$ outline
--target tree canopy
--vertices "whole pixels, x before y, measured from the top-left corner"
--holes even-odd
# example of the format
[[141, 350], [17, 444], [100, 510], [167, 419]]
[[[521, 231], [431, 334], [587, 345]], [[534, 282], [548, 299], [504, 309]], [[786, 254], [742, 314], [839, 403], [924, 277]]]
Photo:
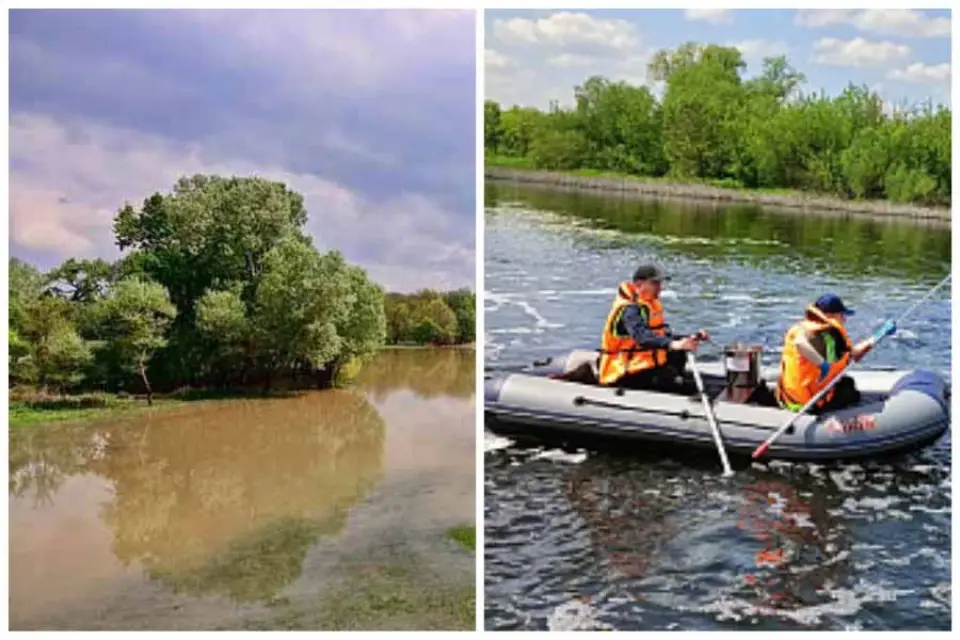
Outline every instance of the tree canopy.
[[738, 49], [711, 44], [685, 43], [676, 49], [657, 51], [649, 65], [648, 76], [663, 93], [658, 101], [652, 88], [592, 76], [574, 89], [575, 106], [568, 109], [505, 108], [490, 99], [484, 105], [485, 149], [488, 156], [513, 160], [515, 164], [550, 170], [593, 170], [630, 175], [716, 182], [724, 186], [755, 188], [790, 188], [849, 198], [883, 199], [927, 205], [949, 205], [951, 190], [951, 109], [928, 104], [919, 108], [888, 113], [876, 92], [851, 84], [837, 96], [800, 92], [806, 76], [792, 67], [785, 56], [766, 58], [758, 74], [746, 78], [747, 65]]
[[471, 291], [463, 289], [445, 293], [427, 289], [411, 294], [392, 293], [387, 295], [385, 305], [387, 340], [388, 344], [423, 344], [446, 345], [470, 343], [475, 342], [475, 294]]
[[338, 251], [320, 253], [304, 230], [307, 216], [302, 197], [282, 184], [257, 177], [196, 176], [181, 178], [170, 193], [149, 195], [138, 209], [127, 203], [116, 214], [114, 225], [116, 244], [125, 254], [117, 261], [69, 259], [46, 274], [17, 258], [10, 258], [10, 296], [9, 345], [10, 384], [30, 384], [66, 391], [91, 389], [147, 391], [192, 386], [241, 386], [306, 375], [321, 387], [334, 383], [344, 365], [362, 363], [378, 352], [388, 337], [391, 322], [419, 330], [424, 342], [443, 344], [473, 340], [474, 298], [472, 292], [431, 293], [429, 305], [410, 304], [402, 315], [389, 305], [396, 294], [387, 294], [359, 267], [348, 263]]

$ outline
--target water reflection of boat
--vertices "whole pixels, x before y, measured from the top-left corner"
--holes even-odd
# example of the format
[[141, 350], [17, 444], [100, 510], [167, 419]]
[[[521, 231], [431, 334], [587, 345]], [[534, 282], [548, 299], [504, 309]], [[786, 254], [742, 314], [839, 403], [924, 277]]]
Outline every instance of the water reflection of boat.
[[[796, 610], [830, 601], [829, 590], [846, 584], [853, 573], [849, 538], [844, 522], [834, 514], [843, 501], [837, 496], [808, 482], [795, 482], [775, 473], [752, 473], [749, 482], [733, 489], [714, 487], [728, 495], [720, 503], [729, 507], [716, 509], [716, 492], [703, 487], [687, 467], [675, 481], [664, 484], [662, 475], [651, 467], [599, 457], [578, 466], [565, 482], [565, 495], [587, 529], [593, 548], [616, 575], [611, 583], [620, 595], [628, 593], [637, 600], [679, 611], [704, 612], [721, 600], [735, 607], [757, 611]], [[712, 502], [715, 516], [704, 515]]]
[[[487, 427], [496, 434], [554, 441], [567, 440], [588, 446], [600, 440], [654, 442], [680, 449], [713, 450], [715, 445], [699, 396], [600, 387], [594, 383], [559, 380], [557, 376], [581, 370], [597, 360], [596, 351], [579, 350], [539, 363], [526, 371], [493, 377], [485, 381], [485, 414]], [[861, 403], [823, 416], [804, 415], [768, 449], [767, 457], [800, 460], [823, 460], [873, 457], [919, 449], [939, 439], [949, 427], [949, 390], [942, 378], [929, 371], [860, 371], [850, 372], [863, 396]], [[726, 378], [721, 364], [699, 365], [727, 448], [731, 455], [748, 455], [794, 414], [775, 406], [729, 400], [725, 394]], [[767, 370], [760, 381], [769, 389], [776, 383], [777, 370]]]
[[814, 488], [808, 483], [789, 482], [775, 473], [757, 473], [743, 487], [744, 501], [739, 508], [737, 526], [751, 539], [755, 541], [754, 568], [742, 573], [742, 587], [756, 604], [781, 609], [795, 609], [830, 601], [821, 594], [826, 590], [844, 584], [852, 571], [849, 542], [842, 519], [830, 514], [838, 509], [840, 501], [821, 488]]
[[100, 515], [113, 534], [113, 554], [124, 564], [138, 563], [152, 576], [186, 593], [223, 593], [239, 601], [267, 600], [296, 578], [307, 550], [320, 535], [334, 533], [342, 527], [350, 510], [381, 480], [386, 425], [360, 392], [327, 391], [304, 394], [296, 398], [208, 403], [86, 428], [51, 426], [11, 440], [11, 493], [24, 496], [39, 490], [56, 490], [49, 480], [92, 473], [110, 482], [114, 494]]

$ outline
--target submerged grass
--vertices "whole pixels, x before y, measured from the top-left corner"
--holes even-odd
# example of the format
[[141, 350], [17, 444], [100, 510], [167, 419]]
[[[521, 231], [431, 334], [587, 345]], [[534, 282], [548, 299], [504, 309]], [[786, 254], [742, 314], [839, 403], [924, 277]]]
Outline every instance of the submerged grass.
[[188, 403], [247, 398], [284, 397], [293, 396], [294, 392], [280, 391], [265, 393], [260, 390], [184, 389], [168, 394], [154, 396], [153, 406], [148, 405], [145, 398], [127, 395], [119, 395], [99, 392], [79, 394], [55, 394], [31, 388], [16, 388], [10, 390], [10, 397], [8, 415], [10, 428], [32, 427], [61, 422], [84, 422], [109, 418], [114, 416], [156, 412], [178, 408]]
[[446, 530], [446, 536], [450, 539], [456, 542], [464, 548], [470, 551], [475, 551], [476, 547], [476, 536], [475, 527], [471, 525], [457, 525]]
[[454, 587], [425, 579], [414, 567], [399, 565], [380, 565], [355, 570], [333, 593], [320, 597], [310, 606], [279, 606], [275, 616], [245, 625], [252, 630], [280, 629], [287, 630], [473, 630], [475, 626], [475, 590], [473, 586]]
[[24, 428], [59, 422], [88, 421], [110, 417], [114, 415], [160, 411], [182, 406], [183, 401], [177, 399], [157, 398], [151, 408], [143, 399], [125, 398], [107, 394], [87, 394], [79, 396], [50, 396], [46, 398], [17, 398], [11, 393], [8, 415], [10, 428]]

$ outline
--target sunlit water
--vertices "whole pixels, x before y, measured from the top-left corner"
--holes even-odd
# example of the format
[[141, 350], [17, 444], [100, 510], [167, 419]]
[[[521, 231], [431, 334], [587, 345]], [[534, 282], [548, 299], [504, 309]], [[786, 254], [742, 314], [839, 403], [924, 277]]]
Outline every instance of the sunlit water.
[[271, 628], [278, 610], [301, 621], [349, 588], [356, 575], [382, 568], [406, 567], [433, 590], [469, 589], [474, 583], [474, 558], [445, 537], [447, 527], [474, 522], [474, 361], [473, 352], [387, 351], [367, 368], [357, 389], [307, 393], [295, 398], [202, 403], [155, 414], [82, 425], [48, 425], [10, 432], [10, 623], [12, 629], [160, 629]]
[[[500, 629], [950, 629], [951, 472], [949, 435], [927, 450], [898, 461], [838, 467], [781, 463], [757, 465], [723, 481], [716, 461], [641, 459], [586, 452], [524, 447], [487, 432], [485, 446], [485, 627]], [[615, 289], [641, 261], [655, 260], [674, 276], [663, 293], [667, 321], [680, 331], [708, 328], [718, 344], [740, 341], [764, 345], [766, 364], [777, 363], [784, 332], [813, 298], [831, 290], [858, 311], [849, 324], [853, 337], [864, 337], [887, 317], [895, 317], [949, 272], [950, 231], [873, 222], [792, 216], [746, 208], [721, 210], [488, 185], [485, 242], [485, 359], [488, 376], [515, 370], [539, 358], [576, 347], [595, 347]], [[864, 362], [864, 366], [925, 367], [950, 378], [950, 308], [946, 291], [921, 309]], [[716, 351], [705, 350], [700, 360], [716, 360]]]

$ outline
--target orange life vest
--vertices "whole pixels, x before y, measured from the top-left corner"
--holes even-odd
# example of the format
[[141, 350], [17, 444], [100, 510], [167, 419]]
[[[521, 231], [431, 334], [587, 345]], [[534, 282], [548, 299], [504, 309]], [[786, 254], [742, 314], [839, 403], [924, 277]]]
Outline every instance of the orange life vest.
[[620, 322], [627, 307], [632, 304], [637, 304], [646, 309], [649, 327], [656, 336], [667, 336], [667, 327], [664, 323], [662, 303], [657, 299], [646, 299], [640, 297], [633, 283], [625, 282], [620, 285], [614, 300], [605, 325], [601, 343], [601, 353], [599, 365], [599, 382], [603, 385], [610, 385], [626, 375], [664, 365], [667, 361], [667, 351], [663, 349], [652, 349], [640, 347], [627, 333], [621, 333]]
[[[846, 367], [851, 357], [853, 346], [844, 325], [829, 318], [815, 307], [811, 306], [806, 309], [806, 318], [789, 329], [785, 337], [779, 377], [777, 387], [777, 397], [781, 404], [789, 410], [798, 411], [802, 408]], [[809, 337], [834, 328], [842, 337], [845, 349], [843, 355], [838, 358], [836, 346], [828, 333], [824, 335], [826, 347], [825, 360], [831, 364], [828, 375], [821, 381], [819, 367], [803, 357], [795, 343], [798, 336], [804, 331]], [[830, 389], [817, 403], [818, 407], [823, 406], [833, 397], [834, 389]]]

